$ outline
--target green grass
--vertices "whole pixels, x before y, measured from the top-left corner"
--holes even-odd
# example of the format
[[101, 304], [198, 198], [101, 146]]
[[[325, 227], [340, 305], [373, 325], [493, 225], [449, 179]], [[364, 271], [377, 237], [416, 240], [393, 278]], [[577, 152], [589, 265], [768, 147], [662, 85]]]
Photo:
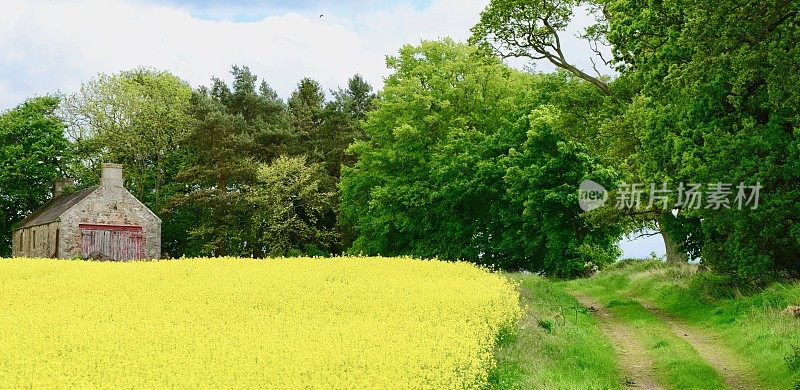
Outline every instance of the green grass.
[[508, 276], [519, 282], [521, 299], [527, 310], [516, 331], [502, 341], [496, 353], [498, 364], [490, 378], [491, 389], [540, 389], [544, 388], [573, 389], [619, 389], [623, 381], [617, 366], [613, 347], [603, 335], [594, 318], [587, 311], [580, 309], [576, 300], [566, 293], [562, 285], [534, 275], [515, 275]]
[[[634, 262], [619, 265], [603, 272], [595, 278], [569, 282], [572, 288], [601, 296], [608, 302], [615, 299], [624, 302], [630, 296], [645, 300], [669, 315], [685, 323], [719, 336], [722, 344], [749, 362], [753, 369], [754, 377], [770, 388], [788, 389], [800, 388], [800, 320], [780, 313], [786, 306], [800, 304], [800, 283], [776, 283], [764, 289], [744, 291], [728, 284], [726, 279], [708, 272], [699, 272], [696, 266], [671, 266], [656, 262]], [[651, 315], [635, 307], [637, 305], [622, 305], [627, 308], [618, 314], [635, 317]]]
[[654, 374], [661, 384], [668, 388], [724, 388], [721, 376], [709, 366], [687, 342], [673, 334], [668, 325], [641, 305], [639, 301], [646, 302], [672, 318], [707, 334], [718, 336], [717, 342], [751, 367], [753, 378], [769, 389], [800, 389], [800, 320], [781, 313], [788, 305], [800, 305], [800, 283], [777, 283], [762, 289], [744, 289], [733, 286], [724, 277], [708, 272], [700, 272], [696, 266], [671, 266], [651, 261], [636, 261], [618, 264], [592, 278], [566, 282], [549, 280], [538, 276], [513, 274], [508, 276], [520, 283], [521, 300], [528, 309], [517, 330], [505, 336], [496, 352], [498, 364], [490, 379], [493, 389], [557, 388], [562, 389], [615, 389], [623, 386], [623, 379], [612, 347], [593, 316], [584, 310], [574, 310], [578, 304], [567, 291], [579, 292], [603, 304], [616, 320], [622, 321], [641, 342], [654, 362]]
[[722, 389], [726, 388], [723, 378], [710, 366], [703, 359], [694, 349], [691, 345], [673, 333], [667, 324], [649, 312], [640, 304], [634, 300], [624, 297], [614, 290], [607, 288], [601, 283], [593, 283], [586, 280], [568, 283], [568, 287], [591, 297], [606, 307], [613, 317], [628, 327], [633, 335], [644, 347], [647, 353], [653, 362], [653, 372], [657, 381], [668, 389]]

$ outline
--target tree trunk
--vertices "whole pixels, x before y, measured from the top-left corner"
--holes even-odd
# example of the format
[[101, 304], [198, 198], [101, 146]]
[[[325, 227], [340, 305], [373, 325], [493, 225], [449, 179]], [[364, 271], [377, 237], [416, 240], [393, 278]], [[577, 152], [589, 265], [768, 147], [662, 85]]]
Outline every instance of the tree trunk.
[[611, 91], [609, 86], [604, 82], [598, 78], [592, 76], [582, 71], [576, 67], [568, 63], [564, 63], [561, 65], [554, 63], [556, 65], [572, 73], [578, 77], [591, 83], [595, 85], [599, 89], [607, 96], [611, 96]]
[[659, 231], [664, 241], [666, 253], [667, 263], [672, 264], [687, 263], [688, 259], [686, 252], [682, 250], [680, 244], [664, 227], [664, 221], [666, 218], [675, 217], [671, 215], [661, 215], [658, 220]]
[[226, 176], [224, 172], [220, 171], [218, 174], [218, 181], [217, 186], [222, 195], [214, 200], [214, 208], [212, 211], [212, 215], [214, 215], [215, 233], [217, 242], [218, 256], [227, 256], [225, 229], [223, 224], [226, 208], [223, 203], [227, 201], [226, 197], [227, 193], [227, 187]]
[[218, 178], [218, 184], [217, 182], [218, 189], [223, 195], [227, 194], [227, 186], [225, 173], [221, 172], [220, 171]]
[[160, 190], [163, 173], [162, 174], [161, 160], [160, 155], [157, 159], [156, 167], [155, 194], [155, 201], [154, 208], [156, 212], [160, 214], [161, 210], [160, 203]]

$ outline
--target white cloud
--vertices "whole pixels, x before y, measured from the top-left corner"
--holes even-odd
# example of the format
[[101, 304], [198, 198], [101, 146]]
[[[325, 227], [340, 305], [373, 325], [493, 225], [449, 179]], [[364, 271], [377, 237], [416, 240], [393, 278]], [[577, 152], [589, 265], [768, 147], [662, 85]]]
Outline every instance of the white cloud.
[[451, 37], [458, 40], [466, 40], [470, 34], [469, 29], [479, 21], [479, 15], [488, 1], [478, 0], [442, 0], [433, 2], [428, 8], [420, 11], [409, 5], [404, 5], [356, 16], [356, 24], [363, 33], [370, 48], [377, 49], [389, 48], [392, 54], [404, 44], [416, 44], [422, 39], [438, 39], [446, 37]]
[[0, 107], [7, 108], [18, 103], [20, 96], [77, 90], [80, 84], [100, 72], [110, 73], [139, 66], [145, 66], [168, 70], [194, 85], [207, 84], [211, 76], [225, 77], [233, 64], [249, 65], [256, 74], [263, 76], [283, 96], [287, 96], [302, 76], [317, 78], [327, 89], [342, 85], [353, 73], [360, 73], [378, 87], [385, 73], [383, 56], [394, 52], [404, 43], [450, 35], [464, 38], [483, 5], [473, 1], [469, 12], [456, 12], [450, 22], [437, 21], [448, 16], [441, 7], [458, 8], [459, 1], [443, 0], [426, 9], [419, 10], [399, 5], [393, 10], [349, 16], [327, 12], [325, 17], [291, 13], [267, 17], [257, 22], [241, 23], [193, 18], [186, 10], [139, 3], [101, 0], [54, 2], [35, 0], [3, 4], [0, 21], [0, 79], [12, 93], [0, 94]]
[[0, 11], [0, 85], [5, 85], [0, 98], [0, 109], [11, 107], [26, 97], [60, 91], [70, 93], [99, 72], [111, 73], [140, 66], [145, 66], [170, 71], [195, 86], [209, 83], [210, 76], [227, 77], [231, 64], [247, 65], [286, 98], [301, 77], [318, 79], [327, 90], [343, 85], [352, 74], [359, 73], [378, 88], [387, 74], [384, 58], [406, 43], [416, 44], [423, 39], [438, 39], [448, 36], [465, 41], [486, 4], [486, 0], [436, 0], [424, 8], [402, 3], [379, 10], [367, 10], [351, 13], [354, 7], [340, 8], [333, 6], [301, 14], [290, 12], [264, 18], [256, 22], [239, 23], [232, 21], [200, 19], [192, 16], [187, 8], [162, 6], [134, 0], [76, 0], [70, 1], [26, 0], [5, 0]]

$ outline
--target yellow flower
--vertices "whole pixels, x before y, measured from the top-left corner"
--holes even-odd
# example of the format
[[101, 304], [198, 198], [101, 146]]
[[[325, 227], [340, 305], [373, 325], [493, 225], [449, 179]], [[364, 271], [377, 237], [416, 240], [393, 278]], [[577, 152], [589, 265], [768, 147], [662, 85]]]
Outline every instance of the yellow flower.
[[403, 258], [303, 258], [259, 260], [231, 258], [114, 263], [37, 259], [0, 260], [0, 387], [161, 388], [165, 387], [240, 388], [469, 388], [484, 388], [494, 364], [495, 339], [502, 328], [514, 325], [520, 314], [516, 289], [506, 278], [470, 264]]

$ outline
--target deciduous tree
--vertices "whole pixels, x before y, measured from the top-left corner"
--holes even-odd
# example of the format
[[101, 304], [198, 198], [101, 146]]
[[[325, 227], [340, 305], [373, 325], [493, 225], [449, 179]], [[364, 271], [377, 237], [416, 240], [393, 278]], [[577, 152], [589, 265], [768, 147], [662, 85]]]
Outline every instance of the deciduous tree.
[[163, 188], [177, 173], [180, 163], [178, 150], [181, 142], [188, 133], [190, 125], [188, 111], [191, 89], [188, 84], [168, 72], [140, 68], [111, 75], [101, 74], [90, 81], [83, 83], [79, 92], [65, 98], [60, 113], [68, 124], [67, 133], [74, 144], [79, 158], [78, 165], [71, 167], [83, 185], [95, 183], [99, 172], [97, 164], [102, 161], [121, 163], [125, 165], [127, 187], [150, 208], [159, 213], [165, 199]]
[[66, 172], [70, 156], [70, 146], [64, 135], [65, 124], [54, 114], [60, 102], [57, 97], [48, 96], [30, 99], [15, 108], [0, 114], [0, 257], [11, 256], [11, 234], [13, 225], [29, 215], [41, 206], [50, 198], [52, 187], [56, 179], [62, 177]]
[[[607, 179], [606, 175], [597, 175], [605, 169], [597, 160], [588, 158], [579, 144], [569, 143], [549, 126], [560, 120], [558, 111], [540, 111], [565, 82], [560, 76], [529, 75], [510, 69], [493, 56], [486, 56], [474, 48], [447, 41], [425, 42], [418, 47], [406, 46], [387, 61], [394, 73], [386, 79], [385, 88], [365, 123], [366, 140], [357, 142], [350, 149], [359, 158], [353, 168], [345, 168], [341, 185], [344, 220], [354, 226], [359, 235], [352, 248], [353, 252], [390, 255], [402, 254], [467, 260], [508, 269], [524, 269], [560, 275], [576, 275], [590, 252], [606, 253], [594, 259], [603, 261], [613, 257], [615, 229], [599, 229], [592, 233], [591, 221], [583, 218], [577, 200], [577, 186], [584, 178]], [[536, 212], [532, 199], [541, 200], [548, 212]], [[548, 124], [543, 130], [536, 123], [540, 120]]]
[[259, 257], [266, 255], [279, 256], [290, 254], [329, 255], [337, 234], [330, 224], [335, 210], [336, 195], [332, 178], [326, 175], [319, 164], [307, 164], [304, 157], [279, 157], [271, 163], [259, 167], [255, 184], [249, 187], [247, 194], [253, 244], [253, 255]]

